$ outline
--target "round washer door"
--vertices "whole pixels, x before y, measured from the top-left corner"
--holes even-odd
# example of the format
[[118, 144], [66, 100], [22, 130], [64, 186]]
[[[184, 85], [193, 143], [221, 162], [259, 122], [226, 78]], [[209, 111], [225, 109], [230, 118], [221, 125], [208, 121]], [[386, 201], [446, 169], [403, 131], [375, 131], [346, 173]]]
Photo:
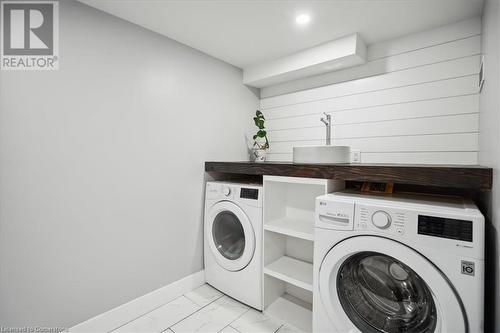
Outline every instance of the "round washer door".
[[210, 210], [205, 232], [205, 237], [217, 263], [223, 268], [230, 271], [238, 271], [246, 267], [252, 259], [255, 248], [255, 234], [250, 220], [240, 207], [233, 203], [228, 201], [222, 201], [215, 204]]
[[437, 332], [468, 332], [467, 322], [462, 305], [448, 281], [432, 263], [416, 251], [398, 242], [386, 238], [373, 236], [358, 236], [344, 240], [333, 247], [326, 255], [320, 267], [319, 278], [319, 296], [333, 326], [340, 332], [389, 333], [402, 332], [426, 333]]

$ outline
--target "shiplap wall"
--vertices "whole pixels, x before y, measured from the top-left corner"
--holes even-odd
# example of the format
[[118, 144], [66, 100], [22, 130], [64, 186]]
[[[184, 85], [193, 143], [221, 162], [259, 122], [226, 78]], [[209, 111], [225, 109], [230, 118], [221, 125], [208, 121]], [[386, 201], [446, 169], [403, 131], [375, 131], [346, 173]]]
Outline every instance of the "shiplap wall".
[[370, 46], [368, 50], [368, 62], [364, 65], [336, 72], [286, 83], [262, 89], [261, 108], [266, 117], [270, 143], [269, 160], [280, 161], [292, 160], [292, 146], [324, 144], [325, 127], [319, 120], [323, 112], [331, 113], [333, 119], [332, 145], [346, 145], [361, 150], [361, 163], [381, 163], [478, 164], [478, 136], [479, 112], [478, 77], [481, 53], [481, 22], [478, 18]]

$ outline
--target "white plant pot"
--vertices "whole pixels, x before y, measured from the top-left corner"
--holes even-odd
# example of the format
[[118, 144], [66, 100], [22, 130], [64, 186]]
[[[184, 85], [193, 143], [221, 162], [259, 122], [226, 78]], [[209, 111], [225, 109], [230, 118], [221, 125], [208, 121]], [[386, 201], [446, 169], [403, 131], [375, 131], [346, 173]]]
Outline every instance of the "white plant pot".
[[266, 161], [267, 151], [267, 149], [253, 149], [253, 157], [255, 162], [261, 163]]

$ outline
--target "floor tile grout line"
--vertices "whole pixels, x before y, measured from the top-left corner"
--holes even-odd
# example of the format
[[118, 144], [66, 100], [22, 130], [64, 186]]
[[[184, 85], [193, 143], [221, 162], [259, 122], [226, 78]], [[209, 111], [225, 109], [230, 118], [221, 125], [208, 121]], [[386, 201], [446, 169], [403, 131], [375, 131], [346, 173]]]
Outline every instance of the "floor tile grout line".
[[268, 316], [273, 319], [279, 321], [283, 323], [280, 329], [285, 326], [286, 326], [292, 329], [294, 331], [292, 332], [301, 333], [308, 333], [294, 325], [290, 324], [290, 323], [283, 320], [276, 316], [269, 314]]
[[[186, 297], [183, 295], [180, 296], [175, 298], [170, 301], [159, 306], [154, 308], [151, 310], [145, 313], [140, 316], [128, 321], [113, 329], [109, 331], [107, 331], [107, 333], [111, 333], [133, 322], [141, 318], [162, 307], [171, 303], [176, 300], [177, 300], [182, 297]], [[199, 305], [195, 303], [195, 304], [199, 306]]]
[[278, 333], [282, 327], [284, 327], [285, 324], [283, 322], [278, 328], [277, 330], [272, 333]]
[[217, 298], [202, 306], [197, 303], [196, 302], [196, 301], [192, 299], [186, 294], [182, 295], [184, 296], [194, 303], [203, 308], [204, 307], [214, 302], [220, 298], [224, 296], [224, 294], [219, 291], [219, 293], [220, 293], [222, 294], [217, 297]]
[[225, 326], [220, 330], [216, 333], [219, 333], [221, 332], [228, 327], [230, 326], [228, 325]]
[[220, 330], [217, 332], [219, 333], [223, 331], [223, 330], [229, 327], [237, 332], [241, 333], [240, 331], [235, 328], [230, 325], [232, 324], [229, 324], [225, 326]]
[[[247, 306], [247, 305], [242, 303], [235, 299], [223, 293], [221, 293], [221, 296], [206, 305], [198, 310], [194, 312], [189, 316], [177, 322], [167, 329], [170, 329], [175, 333], [175, 332], [172, 327], [184, 320], [192, 316], [203, 308], [211, 304], [225, 296], [247, 307], [247, 309], [241, 314], [227, 325], [222, 328], [221, 330], [229, 326], [235, 321], [241, 317], [246, 313], [252, 309], [252, 308]], [[231, 328], [233, 328], [234, 329], [235, 328], [231, 326]], [[235, 329], [236, 331], [241, 332], [239, 331]]]
[[[246, 310], [231, 321], [218, 332], [220, 332], [226, 328], [229, 327], [237, 332], [241, 333], [241, 331], [232, 326], [239, 319], [249, 312], [253, 310], [253, 308], [246, 305], [230, 297], [219, 291], [221, 294], [209, 302], [202, 306], [194, 300], [187, 296], [187, 293], [182, 295], [147, 312], [142, 315], [119, 326], [108, 332], [112, 332], [141, 318], [160, 308], [173, 302], [183, 297], [184, 297], [198, 307], [197, 309], [168, 327], [159, 332], [168, 332], [169, 330], [174, 333], [177, 332], [172, 328], [176, 325], [194, 315], [210, 305], [215, 302], [226, 296], [242, 304], [243, 305], [247, 306]], [[272, 332], [276, 333], [285, 326], [284, 322], [280, 320], [279, 327]], [[265, 313], [261, 312], [263, 315]], [[193, 291], [199, 288], [194, 289]]]
[[241, 332], [232, 326], [231, 325], [236, 321], [242, 317], [247, 313], [253, 309], [250, 306], [249, 308], [236, 318], [227, 325], [227, 326], [231, 326], [231, 327], [239, 332]]
[[236, 331], [236, 332], [243, 333], [241, 331], [237, 329], [230, 325], [227, 326], [230, 327]]
[[199, 307], [196, 311], [192, 312], [178, 321], [173, 324], [162, 331], [160, 332], [167, 332], [165, 331], [170, 330], [175, 333], [175, 332], [172, 327], [178, 323], [188, 318], [194, 314], [195, 313], [201, 310], [204, 307], [202, 307], [195, 303]]
[[[173, 329], [173, 327], [181, 322], [186, 319], [192, 316], [196, 313], [200, 311], [204, 308], [215, 302], [225, 296], [222, 292], [221, 295], [215, 299], [203, 306], [197, 305], [201, 307], [187, 316], [176, 322], [169, 327], [165, 329], [165, 331], [169, 329], [173, 331], [175, 333], [175, 332]], [[186, 298], [190, 299], [187, 297], [186, 297]], [[191, 298], [190, 300], [192, 301]], [[184, 294], [183, 296], [185, 296]]]
[[[275, 320], [276, 320], [276, 318], [269, 316], [268, 316], [262, 311], [257, 310], [251, 307], [249, 307], [249, 309], [242, 314], [225, 327], [224, 328], [228, 327], [228, 326], [241, 333], [241, 331], [240, 331], [233, 326], [231, 325], [235, 322], [242, 317], [247, 313], [253, 310], [259, 311], [263, 316], [265, 316], [270, 319]], [[277, 333], [285, 324], [282, 320], [279, 320], [280, 324], [279, 327], [272, 333]]]
[[[169, 329], [173, 332], [175, 333], [175, 329], [174, 331], [173, 327], [174, 326], [186, 319], [192, 316], [196, 313], [200, 311], [204, 308], [222, 298], [225, 296], [232, 299], [232, 298], [223, 293], [221, 293], [221, 296], [220, 296], [216, 299], [212, 301], [196, 311], [190, 314], [190, 315], [175, 323], [171, 326], [162, 332], [163, 332]], [[244, 313], [238, 316], [235, 320], [231, 321], [228, 325], [224, 326], [221, 330], [231, 325], [234, 321], [238, 319], [245, 313], [251, 309], [249, 307]], [[238, 301], [240, 303], [244, 305], [244, 304]], [[239, 331], [235, 329], [235, 330], [239, 332]]]
[[[214, 302], [225, 295], [222, 292], [221, 295], [212, 301], [203, 306], [200, 305], [184, 294], [174, 299], [155, 308], [134, 319], [131, 320], [119, 326], [108, 332], [109, 333], [113, 332], [139, 319], [164, 306], [169, 304], [174, 301], [182, 297], [186, 298], [198, 307], [198, 309], [182, 319], [174, 323], [174, 324], [160, 332], [165, 332], [166, 330], [171, 329], [171, 327], [183, 320], [197, 312], [206, 306]], [[188, 292], [188, 293], [198, 289], [202, 287], [203, 285], [201, 286], [196, 288]]]
[[245, 304], [229, 296], [227, 296], [241, 304], [246, 306], [248, 307], [247, 310], [246, 310], [232, 321], [227, 325], [224, 328], [228, 326], [229, 326], [238, 332], [242, 333], [231, 325], [232, 324], [237, 320], [239, 319], [248, 312], [252, 310], [252, 308]]

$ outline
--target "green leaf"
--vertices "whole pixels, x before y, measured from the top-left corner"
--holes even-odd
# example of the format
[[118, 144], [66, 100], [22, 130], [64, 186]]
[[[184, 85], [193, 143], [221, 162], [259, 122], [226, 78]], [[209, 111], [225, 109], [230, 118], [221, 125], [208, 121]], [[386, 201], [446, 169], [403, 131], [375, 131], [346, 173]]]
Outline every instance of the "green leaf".
[[256, 126], [259, 127], [260, 121], [260, 119], [256, 117], [253, 118], [253, 119]]
[[253, 140], [256, 140], [258, 136], [257, 134], [253, 136]]
[[[264, 116], [261, 111], [257, 110], [256, 111], [256, 115], [253, 119], [256, 126], [259, 130], [256, 135], [256, 136], [261, 138], [265, 137], [267, 133], [265, 131], [265, 120]], [[254, 139], [255, 141], [255, 136]]]

